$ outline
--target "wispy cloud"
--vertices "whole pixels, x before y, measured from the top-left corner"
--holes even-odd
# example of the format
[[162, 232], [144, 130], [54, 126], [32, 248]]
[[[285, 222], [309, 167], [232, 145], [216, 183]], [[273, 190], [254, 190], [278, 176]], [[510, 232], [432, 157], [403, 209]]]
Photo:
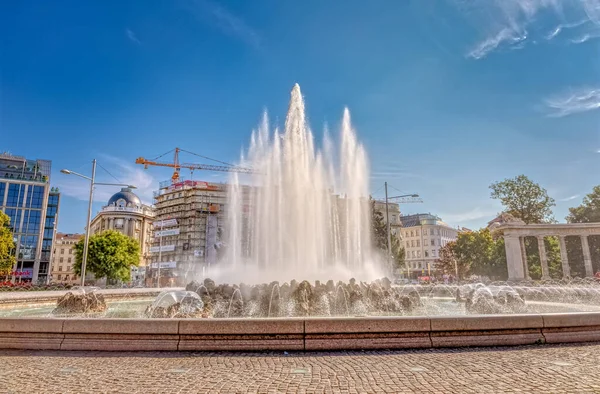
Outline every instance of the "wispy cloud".
[[521, 33], [516, 32], [508, 28], [503, 28], [500, 32], [493, 36], [486, 39], [475, 46], [467, 55], [467, 57], [471, 57], [475, 59], [480, 59], [486, 56], [487, 54], [496, 49], [502, 44], [515, 44], [524, 41], [527, 37], [527, 32], [525, 31]]
[[125, 32], [128, 39], [132, 42], [136, 44], [141, 44], [140, 40], [138, 39], [136, 35], [132, 30], [128, 29], [126, 29]]
[[188, 8], [197, 18], [218, 28], [223, 33], [240, 40], [245, 43], [255, 48], [260, 48], [261, 44], [261, 38], [258, 32], [246, 23], [242, 17], [235, 14], [221, 5], [209, 0], [196, 0], [190, 2]]
[[[464, 9], [466, 17], [473, 17], [476, 24], [480, 24], [480, 29], [484, 32], [485, 38], [467, 51], [467, 57], [475, 59], [482, 59], [494, 51], [504, 49], [511, 50], [523, 48], [529, 42], [537, 43], [540, 37], [546, 40], [552, 40], [563, 35], [565, 30], [571, 30], [577, 36], [566, 40], [574, 44], [579, 44], [600, 36], [598, 28], [600, 24], [600, 0], [486, 0], [467, 2], [460, 0], [454, 0]], [[555, 26], [548, 31], [547, 23], [551, 23]]]
[[580, 195], [578, 194], [576, 194], [571, 196], [558, 200], [562, 202], [570, 201], [574, 200], [580, 197]]
[[[137, 167], [122, 159], [107, 155], [102, 155], [98, 162], [103, 167], [116, 177], [116, 179], [105, 172], [102, 168], [98, 167], [96, 173], [96, 182], [111, 183], [122, 183], [136, 186], [135, 192], [145, 204], [151, 204], [153, 197], [153, 191], [158, 189], [158, 181], [141, 167]], [[53, 178], [53, 186], [58, 186], [62, 194], [84, 201], [88, 201], [89, 197], [89, 183], [78, 177], [74, 176], [61, 175]], [[97, 186], [94, 191], [94, 202], [106, 203], [110, 197], [121, 188], [118, 186]]]
[[461, 225], [470, 222], [479, 220], [484, 219], [488, 221], [492, 219], [499, 213], [495, 210], [489, 209], [484, 209], [480, 207], [476, 207], [468, 211], [463, 212], [447, 213], [441, 214], [440, 217], [445, 221], [454, 224], [459, 224]]
[[584, 88], [568, 91], [549, 98], [545, 100], [545, 104], [550, 111], [548, 115], [554, 117], [562, 117], [577, 113], [598, 109], [600, 108], [600, 87], [598, 88]]

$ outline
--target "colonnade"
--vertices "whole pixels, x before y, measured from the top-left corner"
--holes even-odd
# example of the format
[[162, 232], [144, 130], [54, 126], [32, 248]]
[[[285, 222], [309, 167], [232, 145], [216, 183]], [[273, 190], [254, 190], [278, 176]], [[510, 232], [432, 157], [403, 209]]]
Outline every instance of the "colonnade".
[[537, 240], [543, 279], [550, 279], [547, 255], [544, 240], [546, 236], [557, 236], [559, 241], [563, 278], [572, 277], [567, 253], [566, 236], [576, 236], [580, 238], [582, 247], [585, 272], [585, 277], [593, 277], [594, 275], [588, 237], [592, 235], [600, 235], [600, 223], [568, 224], [533, 224], [529, 225], [508, 223], [497, 227], [503, 234], [505, 242], [508, 270], [508, 280], [516, 280], [531, 279], [527, 263], [527, 256], [525, 242], [525, 237], [535, 237]]

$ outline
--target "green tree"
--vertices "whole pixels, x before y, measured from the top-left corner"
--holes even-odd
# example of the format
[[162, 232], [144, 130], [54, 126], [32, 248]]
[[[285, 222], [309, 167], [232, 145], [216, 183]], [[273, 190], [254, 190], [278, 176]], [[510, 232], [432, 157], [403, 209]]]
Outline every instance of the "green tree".
[[387, 251], [387, 226], [384, 220], [383, 214], [375, 208], [375, 200], [371, 198], [370, 204], [371, 214], [372, 242], [375, 248], [380, 250]]
[[[557, 237], [545, 237], [544, 240], [546, 255], [549, 271], [549, 276], [553, 279], [561, 279], [563, 275], [559, 242]], [[527, 262], [531, 279], [541, 279], [542, 275], [542, 271], [537, 240], [528, 237], [525, 241], [527, 253]]]
[[456, 240], [449, 243], [440, 249], [440, 256], [436, 262], [436, 267], [444, 272], [451, 273], [455, 273], [455, 261], [459, 271], [459, 278], [464, 278], [471, 275], [477, 275], [484, 276], [494, 279], [506, 279], [507, 275], [507, 267], [504, 242], [503, 237], [494, 238], [488, 229], [484, 228], [477, 231], [464, 231], [459, 233]]
[[581, 205], [569, 209], [569, 214], [566, 218], [568, 223], [583, 223], [600, 222], [600, 185], [594, 187], [592, 193], [585, 196]]
[[[583, 200], [581, 205], [569, 209], [569, 214], [566, 218], [568, 223], [595, 223], [600, 222], [600, 185], [594, 187], [592, 192], [586, 195]], [[600, 236], [589, 236], [588, 239], [589, 246], [592, 259], [593, 269], [594, 273], [600, 271]], [[569, 258], [572, 259], [572, 248], [569, 248]], [[574, 241], [571, 240], [570, 247]]]
[[[375, 200], [371, 198], [371, 216], [372, 238], [373, 244], [375, 248], [381, 250], [386, 256], [388, 251], [387, 238], [387, 225], [381, 212], [375, 208]], [[405, 262], [405, 249], [401, 246], [401, 242], [397, 236], [391, 235], [391, 251], [394, 267], [394, 269], [403, 269]]]
[[499, 199], [504, 207], [506, 212], [522, 220], [527, 224], [536, 223], [549, 223], [554, 221], [552, 214], [552, 207], [556, 205], [554, 199], [548, 196], [547, 191], [538, 184], [533, 182], [526, 175], [519, 175], [517, 177], [490, 184], [491, 194], [492, 199]]
[[[106, 277], [108, 282], [116, 280], [127, 281], [130, 279], [130, 267], [139, 265], [140, 251], [139, 245], [136, 241], [117, 231], [113, 230], [108, 230], [98, 234], [92, 235], [89, 240], [88, 257], [87, 259], [86, 270], [93, 273], [98, 278]], [[76, 255], [76, 263], [73, 268], [76, 275], [81, 275], [81, 270], [84, 245], [84, 238], [75, 245]]]
[[458, 278], [459, 280], [466, 277], [470, 274], [470, 267], [462, 260], [457, 257], [455, 253], [456, 241], [451, 241], [439, 249], [438, 257], [435, 262], [435, 269], [447, 274], [456, 275], [458, 269]]
[[13, 252], [15, 248], [15, 245], [13, 239], [13, 235], [10, 229], [10, 217], [0, 210], [0, 275], [7, 275], [7, 273], [11, 271], [15, 263], [15, 257]]

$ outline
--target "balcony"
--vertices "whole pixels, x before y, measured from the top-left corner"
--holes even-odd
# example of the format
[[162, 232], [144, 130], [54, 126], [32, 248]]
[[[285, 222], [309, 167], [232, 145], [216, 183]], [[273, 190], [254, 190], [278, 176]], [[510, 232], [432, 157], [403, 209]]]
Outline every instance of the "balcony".
[[155, 214], [151, 209], [145, 208], [128, 207], [110, 206], [106, 206], [102, 208], [102, 212], [119, 212], [134, 213], [141, 214], [153, 217], [155, 216]]

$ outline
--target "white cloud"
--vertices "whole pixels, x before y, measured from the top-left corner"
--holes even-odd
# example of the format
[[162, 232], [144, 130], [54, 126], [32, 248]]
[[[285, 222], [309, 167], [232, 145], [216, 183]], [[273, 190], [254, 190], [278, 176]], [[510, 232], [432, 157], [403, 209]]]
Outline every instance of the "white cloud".
[[515, 32], [508, 28], [503, 29], [496, 35], [487, 39], [475, 46], [467, 55], [469, 57], [480, 59], [486, 56], [487, 54], [496, 49], [502, 44], [507, 44], [512, 45], [524, 41], [527, 37], [526, 32], [519, 33]]
[[487, 209], [483, 209], [480, 207], [476, 207], [471, 210], [465, 212], [451, 213], [444, 213], [439, 216], [446, 222], [461, 225], [470, 222], [485, 219], [485, 221], [491, 220], [499, 213], [495, 210]]
[[548, 116], [557, 117], [562, 117], [577, 113], [598, 109], [600, 108], [600, 87], [598, 88], [582, 88], [575, 90], [570, 90], [560, 94], [556, 95], [545, 100], [546, 105], [550, 111]]
[[[139, 196], [143, 203], [150, 205], [153, 200], [153, 191], [158, 189], [158, 181], [147, 172], [141, 166], [137, 167], [124, 160], [112, 156], [102, 155], [98, 161], [99, 165], [96, 170], [96, 182], [109, 183], [121, 183], [136, 186], [135, 194]], [[76, 176], [59, 174], [53, 177], [53, 186], [57, 186], [63, 194], [80, 200], [89, 201], [89, 182]], [[106, 203], [113, 194], [120, 190], [120, 186], [109, 186], [97, 185], [94, 191], [94, 202]], [[112, 174], [118, 179], [112, 177], [103, 170], [100, 165], [108, 170]]]
[[580, 197], [580, 195], [578, 194], [576, 194], [571, 196], [558, 200], [562, 202], [570, 201], [574, 200]]
[[127, 38], [132, 42], [136, 44], [141, 44], [141, 43], [133, 31], [129, 29], [126, 29], [125, 33], [126, 33]]
[[[474, 0], [467, 3], [462, 0], [453, 0], [466, 11], [465, 16], [474, 19], [474, 23], [482, 30], [485, 38], [475, 45], [467, 52], [467, 56], [476, 59], [482, 59], [492, 52], [501, 49], [519, 49], [524, 47], [527, 42], [532, 42], [536, 43], [539, 36], [547, 40], [553, 40], [567, 30], [572, 30], [577, 34], [577, 38], [570, 39], [566, 42], [578, 44], [600, 36], [597, 29], [600, 24], [600, 0]], [[547, 23], [551, 23], [555, 26], [548, 32]]]
[[197, 0], [189, 3], [189, 10], [200, 19], [215, 26], [225, 34], [236, 38], [255, 48], [261, 47], [261, 38], [257, 31], [246, 23], [240, 16], [236, 15], [221, 5], [209, 0]]

